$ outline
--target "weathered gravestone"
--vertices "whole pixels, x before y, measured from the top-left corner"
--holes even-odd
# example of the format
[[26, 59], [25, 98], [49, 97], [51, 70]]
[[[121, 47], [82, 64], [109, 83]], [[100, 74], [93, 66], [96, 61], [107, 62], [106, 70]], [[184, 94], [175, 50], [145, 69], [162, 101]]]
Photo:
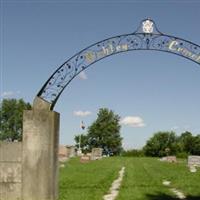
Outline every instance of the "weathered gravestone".
[[59, 149], [58, 156], [59, 162], [66, 162], [68, 160], [67, 149], [65, 146], [61, 145], [60, 144]]
[[84, 156], [81, 156], [80, 161], [82, 163], [88, 163], [90, 160], [90, 156], [86, 155], [82, 155]]
[[176, 156], [165, 156], [167, 157], [163, 157], [159, 160], [162, 161], [164, 161], [172, 163], [176, 163], [177, 161]]
[[66, 147], [67, 151], [67, 157], [70, 158], [77, 156], [76, 155], [75, 146], [71, 146], [67, 145]]
[[176, 163], [177, 161], [176, 156], [167, 156], [167, 161], [173, 163], [173, 162]]
[[91, 156], [91, 160], [98, 160], [102, 158], [102, 154], [103, 150], [102, 148], [93, 148], [92, 151]]
[[200, 167], [200, 156], [188, 156], [188, 166], [195, 166]]

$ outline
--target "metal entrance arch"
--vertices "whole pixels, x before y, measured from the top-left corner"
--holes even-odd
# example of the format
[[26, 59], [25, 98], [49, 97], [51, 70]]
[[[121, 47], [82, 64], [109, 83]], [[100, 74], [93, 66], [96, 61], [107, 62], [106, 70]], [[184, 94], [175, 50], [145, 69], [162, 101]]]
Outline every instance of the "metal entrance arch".
[[115, 54], [135, 50], [150, 50], [161, 51], [170, 53], [178, 55], [190, 60], [200, 65], [200, 46], [184, 39], [170, 35], [164, 34], [158, 30], [154, 21], [150, 19], [144, 19], [141, 23], [137, 30], [134, 33], [121, 35], [109, 38], [96, 43], [84, 49], [72, 57], [61, 65], [50, 77], [41, 89], [37, 95], [36, 99], [40, 99], [44, 101], [49, 104], [50, 111], [51, 109], [52, 111], [59, 97], [67, 85], [82, 71], [89, 67], [89, 66], [102, 59]]

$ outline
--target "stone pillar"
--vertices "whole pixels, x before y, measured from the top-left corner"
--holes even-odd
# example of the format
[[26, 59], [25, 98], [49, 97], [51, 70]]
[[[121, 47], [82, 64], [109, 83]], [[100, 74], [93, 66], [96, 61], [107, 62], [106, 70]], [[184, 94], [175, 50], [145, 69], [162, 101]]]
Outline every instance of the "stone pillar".
[[59, 113], [54, 112], [49, 110], [49, 104], [41, 99], [36, 99], [34, 103], [33, 110], [24, 111], [23, 120], [23, 148], [22, 171], [22, 194], [23, 200], [58, 200], [58, 152], [59, 130]]

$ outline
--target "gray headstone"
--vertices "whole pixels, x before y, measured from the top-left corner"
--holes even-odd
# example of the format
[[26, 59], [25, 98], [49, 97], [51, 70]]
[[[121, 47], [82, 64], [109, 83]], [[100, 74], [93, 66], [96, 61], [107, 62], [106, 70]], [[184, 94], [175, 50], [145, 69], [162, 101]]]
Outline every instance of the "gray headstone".
[[80, 162], [82, 163], [86, 163], [90, 161], [90, 156], [84, 155], [82, 157], [81, 155]]
[[167, 161], [170, 162], [177, 162], [176, 156], [167, 156]]
[[93, 148], [92, 151], [91, 156], [91, 160], [97, 160], [102, 158], [102, 154], [103, 150], [102, 148]]
[[200, 167], [200, 156], [188, 156], [188, 166], [195, 166]]

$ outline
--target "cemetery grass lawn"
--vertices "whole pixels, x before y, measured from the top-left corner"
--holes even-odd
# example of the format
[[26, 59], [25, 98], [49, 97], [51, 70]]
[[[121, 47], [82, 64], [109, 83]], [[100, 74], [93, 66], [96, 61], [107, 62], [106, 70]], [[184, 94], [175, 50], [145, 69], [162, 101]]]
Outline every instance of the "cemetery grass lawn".
[[103, 195], [108, 191], [112, 183], [118, 176], [118, 171], [122, 168], [122, 163], [120, 159], [112, 157], [114, 158], [105, 158], [101, 160], [93, 161], [86, 163], [80, 163], [79, 158], [72, 159], [68, 162], [66, 164], [65, 168], [60, 168], [59, 185], [59, 200], [102, 200]]
[[61, 169], [60, 170], [60, 179], [59, 188], [60, 192], [59, 196], [59, 200], [102, 200], [103, 195], [107, 193], [112, 183], [118, 176], [118, 172], [122, 166], [126, 166], [124, 177], [117, 200], [176, 200], [174, 193], [170, 192], [169, 187], [162, 185], [163, 180], [172, 181], [170, 186], [181, 191], [187, 196], [187, 200], [200, 200], [200, 169], [198, 169], [197, 173], [190, 173], [186, 165], [186, 161], [182, 160], [178, 163], [168, 163], [159, 161], [158, 158], [135, 158], [113, 157], [111, 158], [105, 158], [99, 161], [94, 161], [89, 163], [81, 164], [78, 159], [73, 159], [66, 163], [66, 167]]
[[[117, 200], [173, 200], [177, 199], [174, 195], [169, 188], [175, 188], [183, 192], [187, 196], [187, 200], [200, 200], [200, 168], [197, 173], [190, 173], [186, 165], [186, 160], [181, 160], [177, 163], [168, 163], [159, 161], [158, 158], [126, 158], [124, 161], [126, 168], [126, 170], [122, 185]], [[170, 187], [162, 185], [163, 180], [171, 181]]]

